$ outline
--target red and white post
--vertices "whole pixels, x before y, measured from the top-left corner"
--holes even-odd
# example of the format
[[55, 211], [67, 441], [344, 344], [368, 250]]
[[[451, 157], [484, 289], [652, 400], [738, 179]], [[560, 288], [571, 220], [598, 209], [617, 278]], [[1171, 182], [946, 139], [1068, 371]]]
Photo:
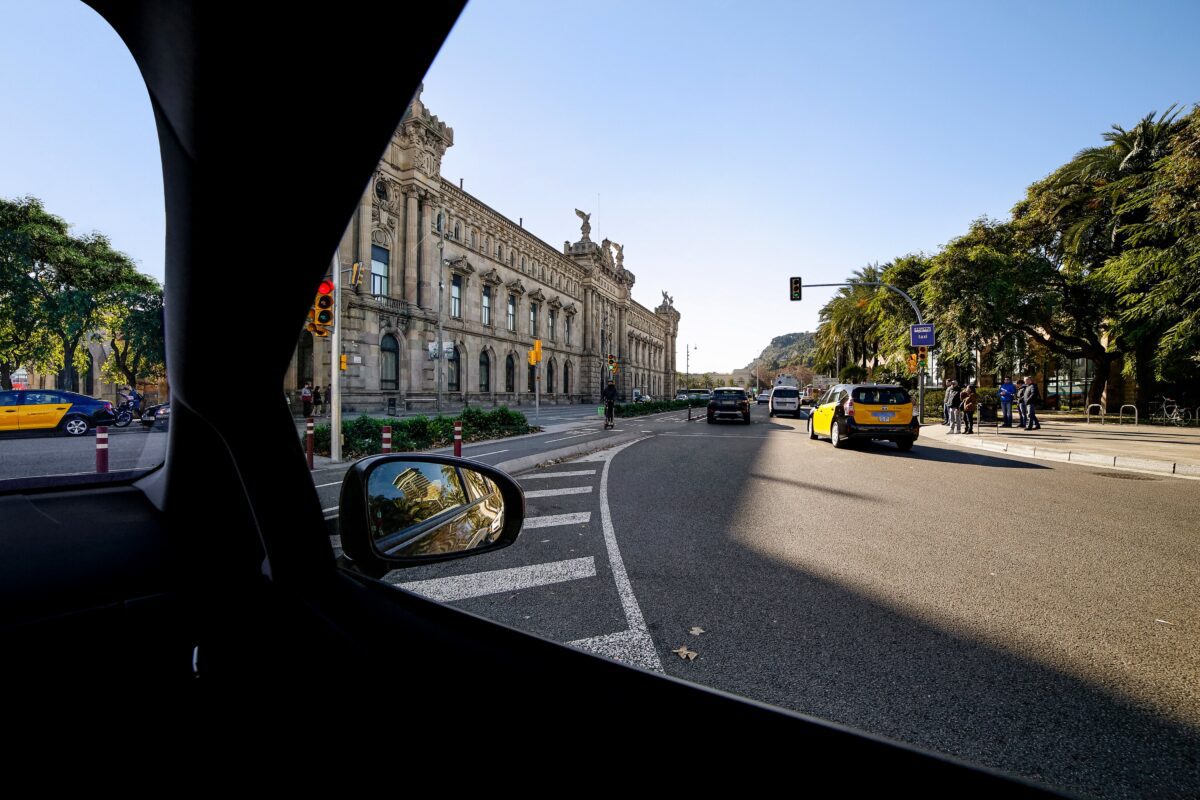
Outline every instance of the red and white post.
[[454, 420], [454, 457], [461, 457], [462, 453], [462, 420]]
[[312, 417], [306, 418], [306, 451], [308, 468], [312, 471], [314, 467], [314, 446], [315, 442], [314, 429], [314, 421]]
[[382, 426], [382, 453], [387, 454], [392, 452], [392, 426]]
[[96, 428], [96, 473], [107, 473], [109, 469], [109, 457], [108, 428], [105, 426], [100, 426]]

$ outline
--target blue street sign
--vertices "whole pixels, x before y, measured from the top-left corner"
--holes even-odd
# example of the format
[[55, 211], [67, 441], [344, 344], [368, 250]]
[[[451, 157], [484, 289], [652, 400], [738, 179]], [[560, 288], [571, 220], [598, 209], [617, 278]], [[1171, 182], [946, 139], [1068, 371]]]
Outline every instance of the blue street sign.
[[933, 324], [919, 324], [910, 326], [910, 344], [914, 347], [922, 346], [931, 347], [935, 347], [935, 333]]

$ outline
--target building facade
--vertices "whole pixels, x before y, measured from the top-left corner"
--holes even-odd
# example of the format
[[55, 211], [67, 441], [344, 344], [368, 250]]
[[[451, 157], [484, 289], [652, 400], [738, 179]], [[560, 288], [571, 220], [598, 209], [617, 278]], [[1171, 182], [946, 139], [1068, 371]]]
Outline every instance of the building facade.
[[[439, 391], [445, 404], [524, 405], [533, 404], [536, 381], [543, 404], [595, 403], [608, 376], [607, 355], [619, 359], [615, 377], [622, 399], [630, 399], [635, 388], [656, 398], [674, 395], [675, 346], [680, 316], [667, 292], [653, 311], [632, 298], [635, 275], [624, 266], [624, 246], [608, 240], [591, 241], [589, 214], [575, 210], [582, 223], [580, 239], [556, 249], [440, 175], [442, 157], [454, 141], [454, 131], [428, 111], [417, 92], [383, 156], [338, 250], [344, 280], [338, 301], [342, 348], [347, 365], [339, 380], [344, 412], [385, 413], [432, 405]], [[303, 332], [284, 387], [293, 395], [307, 380], [324, 387], [329, 383], [331, 341]], [[542, 342], [542, 361], [537, 371], [528, 365], [528, 355], [536, 338]], [[353, 263], [361, 264], [361, 282], [351, 287], [348, 279]], [[437, 349], [439, 319], [443, 349]]]

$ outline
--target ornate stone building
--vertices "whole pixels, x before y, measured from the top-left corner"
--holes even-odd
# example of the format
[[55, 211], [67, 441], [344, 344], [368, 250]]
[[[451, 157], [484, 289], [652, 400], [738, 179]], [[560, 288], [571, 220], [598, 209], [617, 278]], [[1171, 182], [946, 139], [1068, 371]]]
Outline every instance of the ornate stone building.
[[[344, 276], [340, 300], [342, 347], [348, 366], [341, 376], [341, 400], [344, 411], [376, 413], [430, 406], [437, 394], [439, 362], [446, 404], [519, 405], [534, 402], [534, 374], [527, 361], [534, 339], [542, 340], [541, 393], [543, 403], [596, 402], [607, 375], [606, 357], [610, 352], [619, 358], [618, 388], [627, 400], [635, 387], [655, 398], [674, 396], [675, 346], [680, 316], [667, 292], [653, 311], [632, 299], [635, 275], [624, 266], [623, 246], [607, 240], [591, 241], [589, 214], [575, 210], [582, 222], [580, 240], [557, 249], [440, 176], [441, 159], [454, 142], [454, 131], [426, 109], [418, 92], [397, 129], [338, 249]], [[330, 341], [304, 332], [285, 386], [294, 394], [306, 379], [325, 387], [330, 379]], [[436, 358], [440, 280], [444, 358]], [[350, 288], [348, 274], [354, 262], [362, 264], [362, 281]]]

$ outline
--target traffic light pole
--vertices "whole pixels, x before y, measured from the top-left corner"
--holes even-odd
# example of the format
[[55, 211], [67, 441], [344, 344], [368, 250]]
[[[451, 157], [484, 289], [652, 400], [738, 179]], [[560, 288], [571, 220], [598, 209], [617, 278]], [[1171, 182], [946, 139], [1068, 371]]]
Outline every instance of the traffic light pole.
[[329, 386], [333, 388], [334, 396], [333, 401], [330, 405], [331, 424], [330, 447], [331, 460], [335, 462], [341, 461], [342, 439], [341, 411], [342, 389], [340, 382], [341, 340], [340, 310], [341, 300], [340, 246], [333, 255], [332, 272], [334, 285], [333, 328], [331, 339], [331, 376]]
[[443, 385], [443, 368], [442, 363], [444, 359], [443, 344], [443, 304], [444, 282], [444, 269], [445, 261], [444, 254], [445, 232], [448, 222], [448, 217], [442, 224], [440, 232], [441, 236], [438, 245], [438, 261], [439, 269], [437, 335], [436, 368], [437, 381], [435, 409], [440, 412], [442, 407]]
[[[860, 282], [852, 282], [821, 284], [806, 284], [810, 287], [838, 287], [881, 286], [896, 292], [906, 300], [913, 310], [919, 325], [924, 324], [923, 318], [917, 304], [907, 293], [895, 286], [884, 282], [862, 281]], [[922, 369], [918, 374], [918, 421], [923, 425], [924, 409], [923, 399], [925, 384], [925, 373]]]

